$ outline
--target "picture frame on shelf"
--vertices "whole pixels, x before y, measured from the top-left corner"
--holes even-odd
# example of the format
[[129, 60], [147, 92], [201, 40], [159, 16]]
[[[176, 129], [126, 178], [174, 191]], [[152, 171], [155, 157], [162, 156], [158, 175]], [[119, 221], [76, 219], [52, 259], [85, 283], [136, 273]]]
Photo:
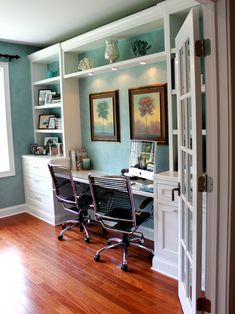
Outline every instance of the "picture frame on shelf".
[[56, 129], [56, 117], [50, 117], [49, 120], [48, 125], [48, 129]]
[[91, 137], [91, 141], [107, 141], [118, 142], [120, 141], [119, 120], [119, 90], [113, 90], [115, 91], [110, 91], [98, 93], [91, 94], [89, 95], [90, 107], [90, 115]]
[[167, 84], [160, 84], [156, 85], [152, 85], [135, 88], [128, 89], [129, 99], [130, 129], [130, 133], [131, 139], [142, 140], [151, 140], [156, 141], [159, 143], [166, 144], [168, 139], [167, 132]]
[[52, 144], [58, 144], [58, 137], [44, 137], [44, 145], [46, 146]]
[[37, 150], [35, 154], [36, 155], [47, 155], [48, 151], [48, 150], [47, 146], [43, 145], [39, 145], [37, 146]]
[[35, 155], [37, 151], [38, 144], [36, 143], [32, 144], [30, 144], [30, 154], [31, 154]]
[[63, 155], [63, 144], [61, 143], [51, 143], [48, 145], [49, 149], [49, 155], [51, 156], [58, 157], [62, 157]]
[[39, 89], [38, 92], [38, 106], [40, 106], [45, 105], [46, 95], [48, 93], [52, 92], [52, 90], [50, 89]]
[[48, 129], [49, 119], [51, 118], [55, 118], [55, 115], [53, 114], [41, 114], [39, 115], [38, 124], [38, 129]]
[[47, 92], [45, 96], [45, 105], [52, 104], [53, 100], [53, 95], [56, 95], [56, 93], [51, 91], [52, 92]]

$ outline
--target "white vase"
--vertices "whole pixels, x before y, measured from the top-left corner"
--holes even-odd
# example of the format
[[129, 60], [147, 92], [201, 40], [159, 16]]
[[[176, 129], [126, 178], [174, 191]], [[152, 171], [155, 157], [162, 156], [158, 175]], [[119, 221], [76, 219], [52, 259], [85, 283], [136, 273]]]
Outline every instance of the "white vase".
[[116, 61], [119, 57], [119, 53], [117, 45], [117, 40], [113, 39], [110, 39], [105, 41], [106, 48], [105, 51], [105, 59], [110, 61], [108, 62], [111, 63], [112, 63]]

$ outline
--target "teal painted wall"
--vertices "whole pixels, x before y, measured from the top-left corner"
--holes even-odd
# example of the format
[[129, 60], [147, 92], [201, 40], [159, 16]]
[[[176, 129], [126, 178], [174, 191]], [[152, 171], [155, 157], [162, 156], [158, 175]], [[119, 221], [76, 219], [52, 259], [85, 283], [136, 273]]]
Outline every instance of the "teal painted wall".
[[[29, 144], [33, 142], [33, 128], [32, 107], [30, 81], [30, 66], [27, 55], [37, 50], [39, 48], [9, 43], [0, 42], [0, 53], [11, 54], [17, 54], [21, 56], [21, 59], [16, 60], [12, 60], [9, 64], [10, 93], [11, 101], [11, 110], [13, 130], [13, 138], [16, 175], [11, 177], [0, 178], [0, 208], [5, 208], [25, 203], [24, 197], [23, 182], [21, 159], [21, 155], [29, 153]], [[7, 60], [5, 59], [0, 59], [1, 63]]]
[[[120, 173], [121, 168], [127, 168], [129, 159], [130, 127], [129, 114], [128, 88], [131, 88], [148, 85], [166, 83], [166, 64], [164, 62], [151, 65], [139, 66], [134, 68], [118, 71], [107, 74], [85, 78], [79, 81], [80, 97], [81, 117], [82, 145], [87, 151], [91, 159], [93, 168], [96, 169], [112, 173]], [[91, 141], [90, 124], [89, 97], [90, 93], [104, 92], [110, 90], [119, 90], [120, 131], [120, 142], [109, 142]], [[157, 172], [169, 169], [169, 149], [168, 145], [158, 145], [157, 160]]]

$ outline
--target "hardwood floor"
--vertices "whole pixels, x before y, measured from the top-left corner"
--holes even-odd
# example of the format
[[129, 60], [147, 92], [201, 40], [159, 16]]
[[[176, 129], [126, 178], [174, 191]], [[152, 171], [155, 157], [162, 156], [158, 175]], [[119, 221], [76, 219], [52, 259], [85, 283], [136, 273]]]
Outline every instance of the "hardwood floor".
[[58, 241], [57, 237], [60, 227], [54, 227], [28, 214], [22, 214], [11, 217], [0, 219], [0, 314], [18, 313], [22, 314], [29, 313], [37, 314], [46, 313], [61, 313], [65, 314], [78, 313], [133, 313], [176, 314], [182, 312], [177, 296], [177, 282], [150, 269], [151, 265], [151, 260], [146, 252], [137, 248], [130, 248], [128, 262], [129, 272], [124, 272], [120, 269], [122, 256], [121, 248], [102, 253], [100, 262], [94, 262], [93, 257], [95, 252], [105, 244], [107, 240], [101, 233], [100, 227], [94, 225], [88, 226], [92, 240], [89, 244], [85, 243], [83, 234], [79, 232], [79, 228], [67, 232], [63, 241]]

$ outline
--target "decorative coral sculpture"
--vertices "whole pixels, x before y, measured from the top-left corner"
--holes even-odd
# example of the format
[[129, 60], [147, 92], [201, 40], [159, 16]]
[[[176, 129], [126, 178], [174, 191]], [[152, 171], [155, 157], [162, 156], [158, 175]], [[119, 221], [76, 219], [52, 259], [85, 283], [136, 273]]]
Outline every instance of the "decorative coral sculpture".
[[87, 58], [83, 58], [79, 63], [78, 68], [79, 70], [83, 71], [93, 68], [93, 62]]
[[130, 43], [132, 51], [135, 57], [142, 56], [146, 55], [148, 50], [151, 48], [151, 45], [148, 44], [148, 42], [141, 40], [136, 40]]

